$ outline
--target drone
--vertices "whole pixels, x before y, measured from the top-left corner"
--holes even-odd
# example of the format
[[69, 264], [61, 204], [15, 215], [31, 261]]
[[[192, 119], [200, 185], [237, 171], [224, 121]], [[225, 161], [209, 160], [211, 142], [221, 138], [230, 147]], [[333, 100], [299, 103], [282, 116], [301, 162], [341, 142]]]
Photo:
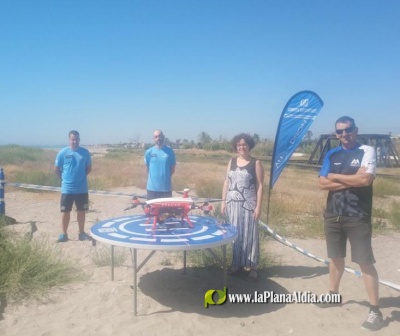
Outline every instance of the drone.
[[178, 219], [182, 222], [186, 220], [190, 228], [194, 227], [188, 216], [189, 212], [195, 209], [201, 210], [205, 215], [209, 215], [213, 209], [212, 202], [218, 202], [223, 200], [221, 199], [200, 199], [196, 197], [189, 196], [190, 189], [184, 189], [182, 197], [174, 197], [162, 198], [147, 200], [145, 202], [141, 202], [139, 198], [147, 198], [143, 195], [135, 195], [131, 200], [131, 205], [123, 211], [135, 208], [140, 205], [141, 205], [146, 216], [153, 219], [152, 230], [156, 229], [157, 224], [162, 224], [171, 219]]

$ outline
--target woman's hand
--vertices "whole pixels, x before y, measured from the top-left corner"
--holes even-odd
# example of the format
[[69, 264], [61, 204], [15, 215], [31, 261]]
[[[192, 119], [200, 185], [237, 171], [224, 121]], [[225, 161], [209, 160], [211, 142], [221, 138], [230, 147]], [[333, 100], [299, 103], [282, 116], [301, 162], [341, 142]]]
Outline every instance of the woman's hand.
[[221, 213], [222, 215], [226, 215], [226, 201], [223, 201], [221, 205]]
[[259, 220], [261, 214], [261, 210], [259, 206], [257, 206], [254, 211], [253, 217], [256, 221]]

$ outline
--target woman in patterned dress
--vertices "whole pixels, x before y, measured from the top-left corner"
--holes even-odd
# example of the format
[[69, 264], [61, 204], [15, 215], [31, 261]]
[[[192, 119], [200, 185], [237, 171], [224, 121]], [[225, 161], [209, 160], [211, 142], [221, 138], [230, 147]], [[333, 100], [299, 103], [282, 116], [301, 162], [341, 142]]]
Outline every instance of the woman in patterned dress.
[[255, 140], [248, 134], [242, 133], [233, 137], [232, 145], [238, 156], [230, 160], [227, 169], [226, 179], [224, 183], [222, 196], [225, 201], [222, 205], [221, 211], [227, 215], [231, 224], [237, 227], [239, 234], [233, 245], [233, 252], [232, 265], [229, 271], [230, 275], [236, 273], [244, 268], [250, 268], [249, 279], [254, 281], [257, 277], [257, 268], [259, 260], [259, 239], [258, 220], [260, 216], [263, 191], [264, 172], [260, 161], [250, 156], [250, 151], [255, 147]]

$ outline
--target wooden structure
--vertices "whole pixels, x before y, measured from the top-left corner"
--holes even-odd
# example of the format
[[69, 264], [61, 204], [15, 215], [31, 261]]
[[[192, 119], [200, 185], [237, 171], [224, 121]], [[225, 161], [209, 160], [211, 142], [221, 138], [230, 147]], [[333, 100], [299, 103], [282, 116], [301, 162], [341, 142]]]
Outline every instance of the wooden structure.
[[[377, 156], [377, 167], [400, 167], [399, 157], [393, 144], [390, 135], [374, 134], [357, 134], [357, 140], [359, 143], [369, 145], [375, 148]], [[335, 134], [325, 134], [320, 136], [320, 138], [315, 147], [308, 161], [309, 164], [313, 164], [322, 165], [323, 160], [327, 152], [331, 149], [338, 146], [340, 143]]]

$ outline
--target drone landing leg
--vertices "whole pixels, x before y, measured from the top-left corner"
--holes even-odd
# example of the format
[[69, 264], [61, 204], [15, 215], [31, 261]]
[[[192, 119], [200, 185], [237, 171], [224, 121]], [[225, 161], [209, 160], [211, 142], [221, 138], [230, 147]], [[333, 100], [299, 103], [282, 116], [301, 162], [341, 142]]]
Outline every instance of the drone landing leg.
[[157, 225], [158, 218], [155, 216], [154, 219], [152, 229], [155, 230]]
[[189, 218], [187, 214], [185, 218], [186, 219], [190, 228], [193, 228], [194, 227]]

